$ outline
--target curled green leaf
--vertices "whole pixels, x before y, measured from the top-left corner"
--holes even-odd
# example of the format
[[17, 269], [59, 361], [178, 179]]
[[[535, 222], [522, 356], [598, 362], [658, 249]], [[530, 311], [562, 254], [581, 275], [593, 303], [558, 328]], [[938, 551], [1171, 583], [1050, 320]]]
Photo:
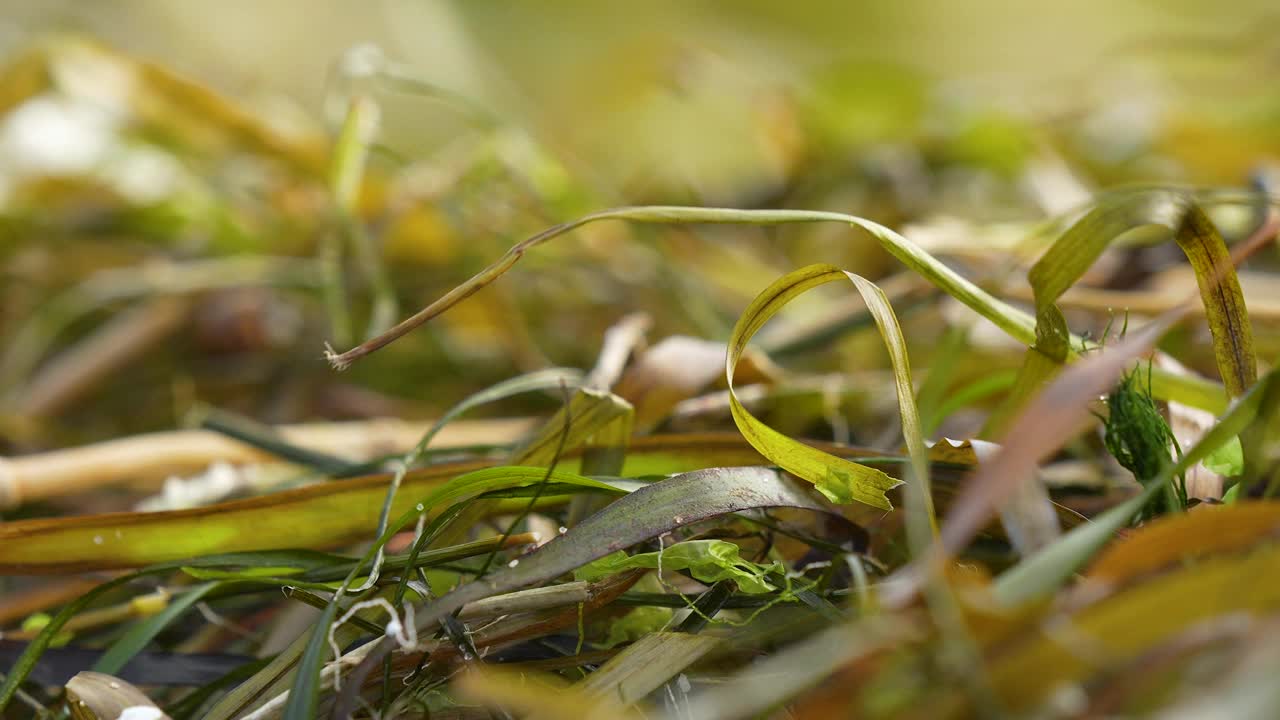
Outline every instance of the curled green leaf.
[[1242, 394], [1258, 380], [1251, 328], [1242, 289], [1223, 238], [1198, 204], [1188, 203], [1175, 237], [1194, 270], [1212, 337], [1215, 357], [1226, 390], [1232, 398]]
[[837, 280], [851, 279], [847, 273], [831, 265], [815, 264], [789, 273], [773, 283], [752, 301], [734, 327], [730, 340], [726, 363], [730, 408], [735, 423], [746, 440], [767, 459], [787, 471], [814, 484], [829, 500], [839, 503], [860, 502], [888, 510], [893, 507], [884, 493], [902, 483], [879, 470], [834, 456], [785, 436], [754, 417], [741, 403], [733, 389], [734, 372], [750, 340], [765, 323], [792, 299], [812, 288]]
[[725, 541], [712, 539], [681, 542], [655, 552], [628, 555], [621, 551], [600, 558], [575, 570], [574, 575], [577, 580], [593, 581], [631, 569], [649, 569], [688, 570], [696, 579], [708, 585], [721, 580], [733, 580], [742, 592], [749, 594], [767, 593], [777, 589], [766, 580], [768, 575], [778, 569], [776, 565], [763, 566], [740, 558], [738, 545]]

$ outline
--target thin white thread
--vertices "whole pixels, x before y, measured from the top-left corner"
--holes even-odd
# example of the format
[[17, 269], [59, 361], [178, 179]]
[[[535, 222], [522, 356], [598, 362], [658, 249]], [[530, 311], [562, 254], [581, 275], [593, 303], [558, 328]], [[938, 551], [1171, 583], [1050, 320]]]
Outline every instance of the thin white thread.
[[351, 619], [358, 611], [372, 607], [379, 607], [386, 611], [390, 619], [385, 627], [386, 636], [392, 638], [404, 652], [412, 651], [417, 645], [417, 630], [414, 620], [414, 608], [409, 602], [404, 603], [404, 618], [403, 622], [389, 601], [384, 598], [376, 598], [353, 604], [335, 623], [330, 626], [328, 633], [328, 643], [335, 659], [331, 665], [334, 691], [340, 690], [340, 681], [339, 662], [342, 658], [342, 652], [335, 639], [336, 630]]

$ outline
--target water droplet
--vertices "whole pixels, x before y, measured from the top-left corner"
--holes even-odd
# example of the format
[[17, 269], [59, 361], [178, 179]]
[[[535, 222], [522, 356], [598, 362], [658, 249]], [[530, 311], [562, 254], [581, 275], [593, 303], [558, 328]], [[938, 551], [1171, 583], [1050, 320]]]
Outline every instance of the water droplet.
[[560, 526], [558, 529], [559, 534], [563, 535], [564, 534], [568, 532], [568, 528], [564, 526]]
[[416, 511], [421, 512], [425, 511], [425, 506], [421, 503], [420, 503], [415, 506]]
[[513, 568], [517, 567], [519, 563], [519, 559], [512, 559], [508, 564], [508, 568]]
[[677, 524], [681, 524], [684, 522], [684, 518], [681, 516], [678, 515], [674, 516], [673, 521]]
[[102, 545], [104, 542], [104, 538], [98, 534], [93, 537], [93, 543], [96, 545]]

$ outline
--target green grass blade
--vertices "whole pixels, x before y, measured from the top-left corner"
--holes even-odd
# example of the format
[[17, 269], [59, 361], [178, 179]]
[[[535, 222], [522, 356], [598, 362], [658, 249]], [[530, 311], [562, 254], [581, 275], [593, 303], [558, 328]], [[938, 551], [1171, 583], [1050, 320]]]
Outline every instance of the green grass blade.
[[900, 326], [887, 297], [878, 286], [853, 273], [845, 272], [859, 292], [874, 318], [891, 360], [903, 434], [911, 466], [911, 477], [914, 489], [907, 489], [914, 501], [910, 510], [915, 516], [916, 538], [922, 548], [938, 532], [929, 481], [930, 460], [916, 403], [906, 342]]
[[[1019, 341], [1029, 346], [1036, 341], [1035, 318], [986, 292], [905, 237], [873, 221], [842, 213], [800, 210], [753, 210], [668, 206], [639, 206], [605, 210], [554, 226], [516, 244], [498, 260], [437, 300], [384, 333], [342, 353], [327, 351], [325, 356], [336, 369], [344, 369], [357, 360], [391, 343], [449, 309], [505, 274], [530, 250], [554, 238], [595, 222], [613, 220], [658, 224], [720, 224], [775, 225], [801, 223], [836, 222], [860, 228], [871, 234], [887, 252], [945, 292], [960, 301]], [[1153, 380], [1153, 390], [1161, 399], [1170, 399], [1217, 413], [1225, 409], [1225, 395], [1216, 384], [1156, 369]], [[1072, 338], [1073, 347], [1083, 342], [1078, 338]]]
[[378, 554], [393, 535], [414, 522], [417, 517], [434, 509], [456, 504], [490, 491], [529, 486], [549, 481], [571, 484], [589, 489], [620, 492], [613, 486], [566, 472], [537, 468], [511, 466], [480, 470], [454, 479], [421, 500], [391, 524], [350, 572], [343, 584], [313, 628], [292, 686], [284, 716], [288, 720], [300, 720], [313, 717], [321, 684], [320, 669], [328, 649], [327, 638], [343, 589], [350, 586], [360, 568]]
[[314, 629], [311, 633], [299, 662], [294, 682], [289, 692], [288, 700], [283, 712], [283, 720], [311, 720], [318, 717], [318, 701], [322, 683], [321, 668], [330, 650], [328, 646], [328, 629], [336, 618], [340, 603], [331, 601], [316, 621]]
[[773, 283], [755, 298], [740, 317], [731, 334], [726, 362], [726, 374], [731, 412], [736, 425], [747, 441], [772, 463], [813, 484], [831, 501], [846, 503], [856, 501], [888, 510], [893, 507], [884, 493], [901, 483], [879, 470], [833, 456], [787, 437], [755, 418], [739, 401], [734, 391], [733, 381], [735, 369], [751, 338], [775, 314], [792, 299], [812, 288], [840, 279], [852, 279], [841, 270], [829, 265], [812, 265], [789, 273]]
[[[372, 476], [317, 484], [255, 498], [224, 502], [196, 509], [145, 513], [119, 513], [18, 521], [0, 524], [0, 572], [15, 574], [42, 574], [138, 567], [218, 554], [262, 551], [269, 548], [326, 548], [367, 537], [376, 525], [386, 494], [388, 475]], [[622, 475], [633, 477], [685, 472], [709, 466], [748, 466], [766, 461], [735, 432], [674, 436], [651, 436], [631, 439]], [[487, 462], [466, 462], [439, 465], [409, 472], [393, 506], [392, 517], [413, 509], [418, 498], [441, 487], [451, 479], [487, 467]], [[845, 457], [876, 456], [883, 454], [858, 448], [814, 443], [824, 451]], [[563, 459], [558, 466], [569, 473], [580, 467], [577, 457]], [[568, 495], [543, 498], [547, 503], [568, 502]], [[291, 559], [281, 558], [277, 566], [303, 561], [302, 555]]]
[[1189, 203], [1175, 237], [1195, 272], [1213, 342], [1215, 359], [1227, 391], [1233, 398], [1242, 394], [1257, 381], [1256, 357], [1254, 353], [1252, 331], [1242, 290], [1229, 253], [1222, 237], [1204, 211], [1196, 203]]
[[169, 603], [161, 612], [133, 625], [126, 633], [113, 643], [91, 668], [93, 671], [109, 674], [115, 674], [135, 655], [142, 650], [167, 626], [218, 586], [217, 582], [210, 582], [192, 588]]

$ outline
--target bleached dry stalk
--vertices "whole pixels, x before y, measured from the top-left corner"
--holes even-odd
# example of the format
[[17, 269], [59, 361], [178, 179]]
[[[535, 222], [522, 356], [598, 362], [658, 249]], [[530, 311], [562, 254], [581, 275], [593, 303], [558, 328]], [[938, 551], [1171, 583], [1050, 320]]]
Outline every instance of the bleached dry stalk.
[[[169, 476], [199, 473], [213, 463], [248, 464], [275, 461], [271, 454], [208, 430], [183, 430], [146, 434], [67, 449], [10, 458], [0, 458], [0, 507], [12, 507], [21, 503], [54, 498], [111, 485], [140, 482], [158, 483]], [[288, 443], [353, 460], [364, 460], [384, 455], [402, 453], [414, 446], [431, 425], [429, 421], [411, 422], [389, 419], [283, 426], [276, 429]], [[440, 448], [512, 442], [532, 425], [525, 419], [495, 420], [457, 421], [445, 427], [432, 444]]]

